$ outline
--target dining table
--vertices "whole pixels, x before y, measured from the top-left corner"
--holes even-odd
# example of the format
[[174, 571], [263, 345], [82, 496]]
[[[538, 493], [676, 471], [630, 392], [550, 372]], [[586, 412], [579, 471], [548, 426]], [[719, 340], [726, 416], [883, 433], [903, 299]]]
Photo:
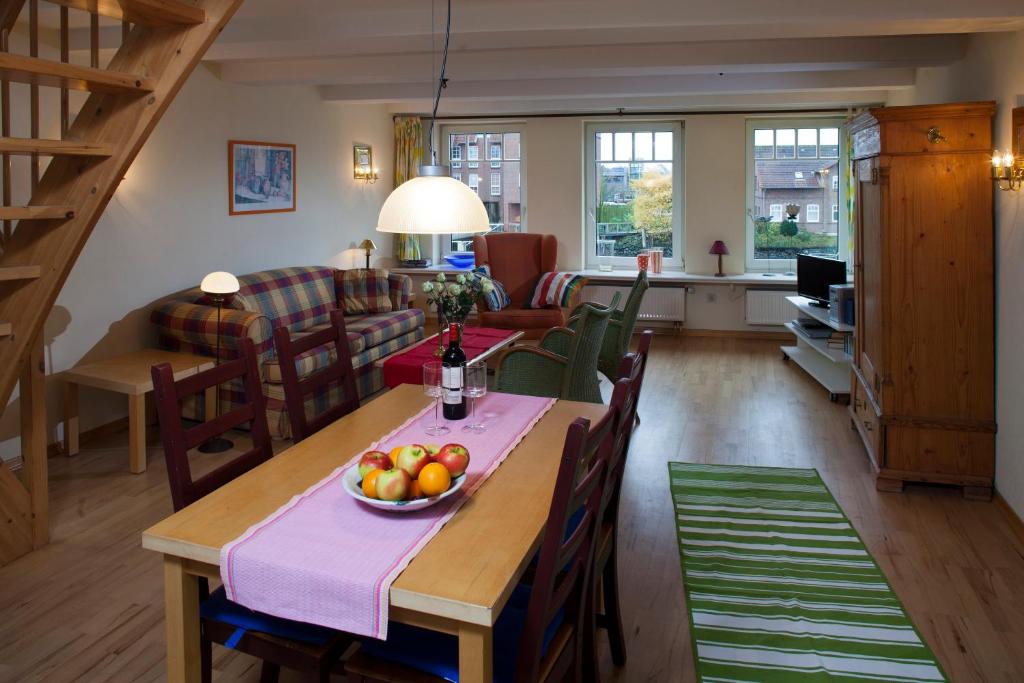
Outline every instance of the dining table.
[[[462, 683], [493, 682], [493, 629], [497, 619], [541, 543], [567, 428], [576, 417], [599, 420], [607, 410], [604, 405], [557, 400], [497, 468], [414, 558], [390, 586], [388, 620], [457, 636], [459, 679]], [[221, 549], [339, 467], [359, 455], [384, 434], [389, 433], [431, 404], [420, 386], [404, 384], [380, 396], [143, 532], [142, 547], [162, 554], [164, 567], [168, 680], [174, 683], [200, 682], [199, 580], [202, 576], [219, 582]], [[458, 442], [457, 422], [446, 440]]]

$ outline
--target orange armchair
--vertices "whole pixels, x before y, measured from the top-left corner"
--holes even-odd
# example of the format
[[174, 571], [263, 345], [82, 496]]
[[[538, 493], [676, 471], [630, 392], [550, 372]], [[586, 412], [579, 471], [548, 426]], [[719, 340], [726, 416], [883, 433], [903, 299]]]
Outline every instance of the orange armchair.
[[550, 328], [565, 325], [566, 313], [559, 305], [536, 309], [527, 308], [541, 274], [557, 270], [557, 241], [554, 236], [523, 233], [494, 233], [472, 238], [476, 266], [488, 265], [493, 278], [502, 283], [511, 299], [511, 305], [500, 311], [490, 311], [480, 302], [477, 307], [481, 326], [524, 331], [526, 339], [538, 339]]

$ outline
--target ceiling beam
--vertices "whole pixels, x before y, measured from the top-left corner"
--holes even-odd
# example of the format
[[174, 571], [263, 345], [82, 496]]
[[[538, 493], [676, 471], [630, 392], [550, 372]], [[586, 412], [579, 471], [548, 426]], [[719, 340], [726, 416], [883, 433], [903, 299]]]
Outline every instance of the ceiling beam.
[[[448, 74], [452, 82], [497, 79], [560, 78], [614, 76], [677, 75], [729, 72], [743, 73], [932, 66], [947, 64], [964, 56], [966, 37], [942, 35], [801, 40], [788, 43], [777, 41], [724, 41], [693, 43], [645, 44], [622, 46], [583, 46], [449, 52]], [[221, 80], [252, 85], [404, 83], [421, 79], [428, 88], [431, 81], [431, 53], [360, 55], [322, 59], [272, 61], [230, 61], [216, 63]]]
[[[485, 100], [489, 101], [552, 98], [564, 100], [593, 97], [644, 97], [669, 95], [773, 93], [782, 92], [880, 90], [904, 89], [914, 85], [914, 69], [872, 69], [856, 71], [790, 72], [786, 73], [701, 74], [672, 76], [524, 79], [516, 80], [452, 81], [445, 92], [444, 100]], [[328, 101], [383, 103], [423, 99], [425, 88], [424, 83], [363, 84], [320, 86], [321, 98]]]

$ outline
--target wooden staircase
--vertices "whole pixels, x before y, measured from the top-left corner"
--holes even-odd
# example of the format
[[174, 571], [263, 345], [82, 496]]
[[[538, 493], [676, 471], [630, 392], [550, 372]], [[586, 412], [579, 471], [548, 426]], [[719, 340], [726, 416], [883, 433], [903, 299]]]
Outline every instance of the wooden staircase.
[[[91, 232], [134, 159], [172, 99], [243, 0], [0, 0], [0, 151], [3, 199], [0, 218], [0, 413], [20, 380], [23, 469], [21, 480], [0, 461], [0, 566], [46, 542], [46, 430], [41, 335], [46, 318]], [[41, 2], [60, 6], [60, 60], [39, 57], [39, 14]], [[90, 28], [89, 67], [70, 63], [69, 16], [71, 11], [89, 12]], [[61, 89], [61, 139], [40, 139], [40, 88]], [[31, 127], [28, 138], [11, 136], [12, 83], [28, 84]], [[12, 155], [31, 156], [31, 199], [24, 205], [12, 205]], [[100, 67], [99, 16], [122, 21], [122, 43], [107, 65]], [[9, 52], [10, 36], [19, 18], [28, 24], [29, 55]], [[86, 91], [90, 94], [72, 122], [68, 90]], [[51, 158], [41, 174], [41, 157]]]

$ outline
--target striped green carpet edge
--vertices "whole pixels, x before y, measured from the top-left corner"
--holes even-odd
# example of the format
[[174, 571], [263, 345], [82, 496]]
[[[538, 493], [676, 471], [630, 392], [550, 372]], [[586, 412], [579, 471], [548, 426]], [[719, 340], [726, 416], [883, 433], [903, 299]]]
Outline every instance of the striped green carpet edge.
[[670, 463], [669, 471], [697, 674], [704, 683], [839, 681], [947, 681], [941, 666], [914, 626], [888, 582], [816, 470]]

